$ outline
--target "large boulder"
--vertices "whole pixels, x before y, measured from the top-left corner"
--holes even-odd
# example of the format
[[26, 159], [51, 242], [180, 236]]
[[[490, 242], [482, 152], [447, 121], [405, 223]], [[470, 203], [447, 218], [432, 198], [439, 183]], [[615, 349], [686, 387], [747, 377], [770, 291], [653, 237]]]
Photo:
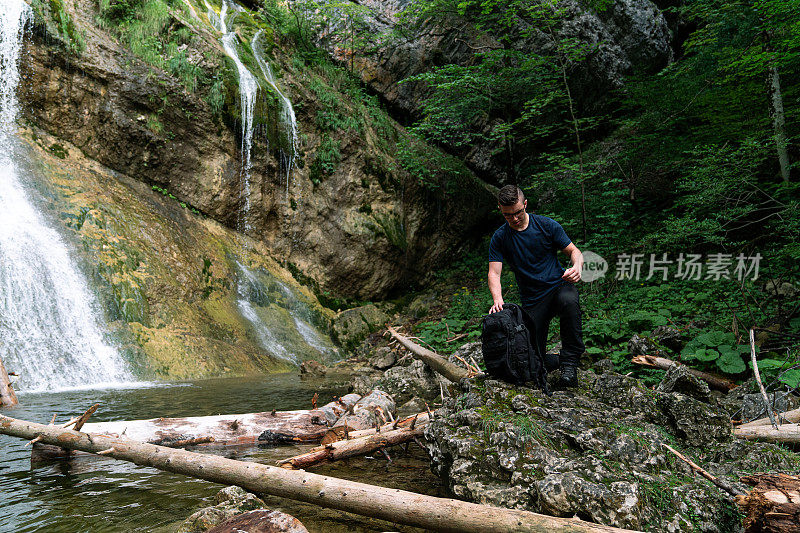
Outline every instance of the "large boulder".
[[710, 483], [694, 475], [663, 446], [668, 444], [686, 455], [703, 461], [704, 468], [736, 485], [740, 473], [756, 469], [797, 470], [800, 461], [794, 454], [775, 445], [732, 440], [730, 419], [719, 407], [679, 392], [649, 389], [636, 379], [607, 371], [601, 375], [580, 371], [580, 388], [546, 395], [537, 390], [479, 378], [463, 380], [455, 397], [449, 397], [425, 430], [434, 471], [442, 477], [455, 495], [466, 500], [563, 516], [576, 516], [616, 527], [661, 532], [699, 531], [726, 533], [742, 531], [737, 510], [729, 498]]
[[332, 332], [334, 340], [346, 349], [353, 349], [369, 335], [384, 327], [386, 323], [389, 319], [388, 315], [379, 309], [373, 304], [370, 304], [345, 310], [337, 314], [333, 321], [333, 325]]

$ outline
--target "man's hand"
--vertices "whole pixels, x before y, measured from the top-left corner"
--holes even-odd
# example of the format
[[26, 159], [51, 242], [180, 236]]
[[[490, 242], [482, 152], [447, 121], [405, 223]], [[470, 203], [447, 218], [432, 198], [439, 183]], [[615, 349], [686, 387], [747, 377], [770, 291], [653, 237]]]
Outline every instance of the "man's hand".
[[581, 278], [581, 271], [580, 267], [573, 266], [565, 271], [562, 276], [562, 280], [563, 279], [572, 283], [577, 283]]
[[503, 309], [504, 302], [501, 298], [500, 300], [496, 300], [492, 306], [489, 311], [489, 314], [491, 314], [499, 311]]

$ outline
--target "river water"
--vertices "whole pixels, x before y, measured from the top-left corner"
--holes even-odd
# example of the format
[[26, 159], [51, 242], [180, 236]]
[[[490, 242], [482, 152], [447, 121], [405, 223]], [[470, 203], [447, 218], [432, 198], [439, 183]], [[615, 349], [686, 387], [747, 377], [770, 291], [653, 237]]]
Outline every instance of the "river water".
[[[223, 486], [216, 484], [97, 456], [81, 456], [72, 460], [30, 464], [30, 448], [21, 440], [0, 435], [0, 532], [127, 532], [132, 531], [173, 532], [181, 522], [201, 507], [213, 504], [213, 497]], [[346, 392], [340, 384], [324, 380], [303, 381], [297, 374], [275, 374], [256, 377], [216, 379], [125, 388], [77, 390], [53, 393], [21, 393], [19, 407], [1, 410], [4, 415], [47, 424], [55, 412], [62, 423], [97, 401], [102, 405], [91, 421], [99, 421], [181, 416], [196, 416], [310, 408], [310, 399], [317, 391], [321, 405]], [[390, 466], [385, 457], [357, 458], [313, 469], [317, 473], [440, 496], [444, 495], [422, 452], [413, 444], [406, 456], [400, 447], [390, 451], [393, 461]], [[267, 496], [267, 505], [298, 517], [312, 533], [332, 532], [419, 531], [336, 511]], [[308, 450], [310, 446], [299, 446], [222, 448], [212, 452], [231, 458], [273, 464], [278, 460]]]

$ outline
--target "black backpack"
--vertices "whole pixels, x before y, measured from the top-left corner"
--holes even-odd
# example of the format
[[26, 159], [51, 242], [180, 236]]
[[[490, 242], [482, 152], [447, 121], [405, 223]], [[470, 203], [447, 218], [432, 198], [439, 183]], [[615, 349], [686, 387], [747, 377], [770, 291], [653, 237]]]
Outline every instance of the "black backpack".
[[548, 393], [545, 368], [542, 354], [540, 354], [531, 338], [531, 334], [523, 319], [523, 308], [514, 304], [504, 304], [502, 311], [483, 316], [481, 338], [484, 361], [488, 375], [515, 384], [521, 384], [533, 380], [539, 388]]

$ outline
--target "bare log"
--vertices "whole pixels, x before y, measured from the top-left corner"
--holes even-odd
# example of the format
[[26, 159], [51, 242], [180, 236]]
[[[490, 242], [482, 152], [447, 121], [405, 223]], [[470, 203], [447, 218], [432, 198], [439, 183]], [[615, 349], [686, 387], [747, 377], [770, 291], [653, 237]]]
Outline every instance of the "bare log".
[[[419, 418], [418, 424], [424, 425], [428, 423], [431, 417], [431, 413], [421, 413], [413, 415], [384, 424], [376, 428], [371, 428], [362, 430], [352, 431], [348, 432], [348, 439], [358, 438], [379, 433], [384, 433], [396, 429], [410, 426], [414, 419], [417, 417]], [[329, 444], [337, 441], [344, 440], [344, 433], [339, 426], [328, 431], [321, 441], [321, 445]]]
[[[687, 367], [688, 372], [699, 379], [706, 382], [710, 387], [724, 392], [728, 392], [737, 386], [734, 382], [718, 376]], [[632, 363], [659, 368], [663, 370], [667, 370], [675, 365], [682, 364], [667, 358], [649, 355], [640, 355], [632, 358]]]
[[[777, 419], [780, 424], [795, 423], [800, 423], [800, 409], [795, 409], [787, 412], [777, 414]], [[768, 425], [772, 424], [769, 416], [739, 425], [738, 428], [744, 428]]]
[[[260, 442], [270, 444], [292, 442], [319, 443], [329, 428], [329, 420], [344, 412], [361, 397], [349, 394], [316, 410], [278, 411], [233, 415], [229, 415], [106, 422], [85, 424], [84, 431], [120, 437], [124, 436], [142, 442], [174, 447], [183, 441], [187, 445], [210, 446], [214, 447], [253, 444]], [[33, 461], [65, 459], [70, 455], [58, 448], [37, 443], [34, 447]], [[81, 418], [75, 418], [66, 424], [77, 423]]]
[[276, 463], [284, 468], [305, 469], [316, 465], [374, 452], [383, 448], [411, 441], [422, 435], [426, 424], [415, 420], [416, 424], [413, 428], [410, 424], [398, 429], [383, 431], [379, 433], [372, 429], [372, 433], [363, 435], [357, 438], [329, 443], [315, 448], [306, 453], [282, 460]]
[[800, 477], [779, 473], [768, 473], [742, 477], [741, 481], [754, 487], [747, 495], [738, 496], [735, 501], [746, 516], [743, 521], [746, 533], [766, 532], [777, 533], [792, 533], [800, 530]]
[[784, 424], [775, 429], [768, 424], [755, 426], [739, 426], [734, 429], [734, 435], [739, 438], [766, 442], [794, 444], [800, 444], [800, 424]]
[[95, 403], [89, 408], [77, 419], [74, 425], [73, 429], [76, 431], [80, 431], [86, 423], [93, 413], [94, 414], [96, 412], [100, 405], [99, 403]]
[[93, 435], [15, 419], [0, 415], [0, 433], [29, 440], [41, 435], [44, 443], [92, 453], [109, 450], [108, 457], [228, 485], [237, 485], [248, 491], [317, 504], [322, 506], [403, 524], [440, 531], [461, 532], [505, 533], [509, 531], [544, 533], [595, 533], [624, 532], [628, 530], [570, 519], [552, 517], [525, 511], [476, 504], [452, 499], [432, 497], [401, 490], [382, 487], [250, 462], [243, 462], [212, 455], [197, 453], [102, 435]]
[[409, 350], [414, 357], [423, 361], [432, 369], [438, 373], [451, 381], [458, 382], [462, 379], [471, 375], [468, 370], [448, 361], [439, 355], [413, 342], [409, 339], [395, 331], [392, 327], [387, 327], [388, 330], [392, 337]]
[[373, 428], [377, 425], [383, 424], [391, 417], [392, 413], [396, 410], [395, 403], [391, 396], [383, 391], [375, 389], [363, 397], [353, 406], [352, 413], [345, 414], [334, 424], [334, 428], [342, 426], [346, 426], [348, 432], [355, 430], [361, 430]]
[[761, 380], [760, 374], [757, 363], [754, 335], [753, 329], [749, 329], [749, 336], [751, 351], [751, 359], [754, 376], [759, 387], [768, 417], [773, 428], [777, 430], [778, 426], [772, 408], [771, 402], [770, 402], [764, 386]]
[[7, 372], [1, 360], [0, 361], [0, 407], [9, 407], [17, 405], [19, 403]]
[[686, 463], [696, 472], [713, 483], [715, 485], [735, 497], [741, 495], [741, 492], [726, 482], [716, 477], [670, 446], [664, 443], [662, 445], [680, 459]]

